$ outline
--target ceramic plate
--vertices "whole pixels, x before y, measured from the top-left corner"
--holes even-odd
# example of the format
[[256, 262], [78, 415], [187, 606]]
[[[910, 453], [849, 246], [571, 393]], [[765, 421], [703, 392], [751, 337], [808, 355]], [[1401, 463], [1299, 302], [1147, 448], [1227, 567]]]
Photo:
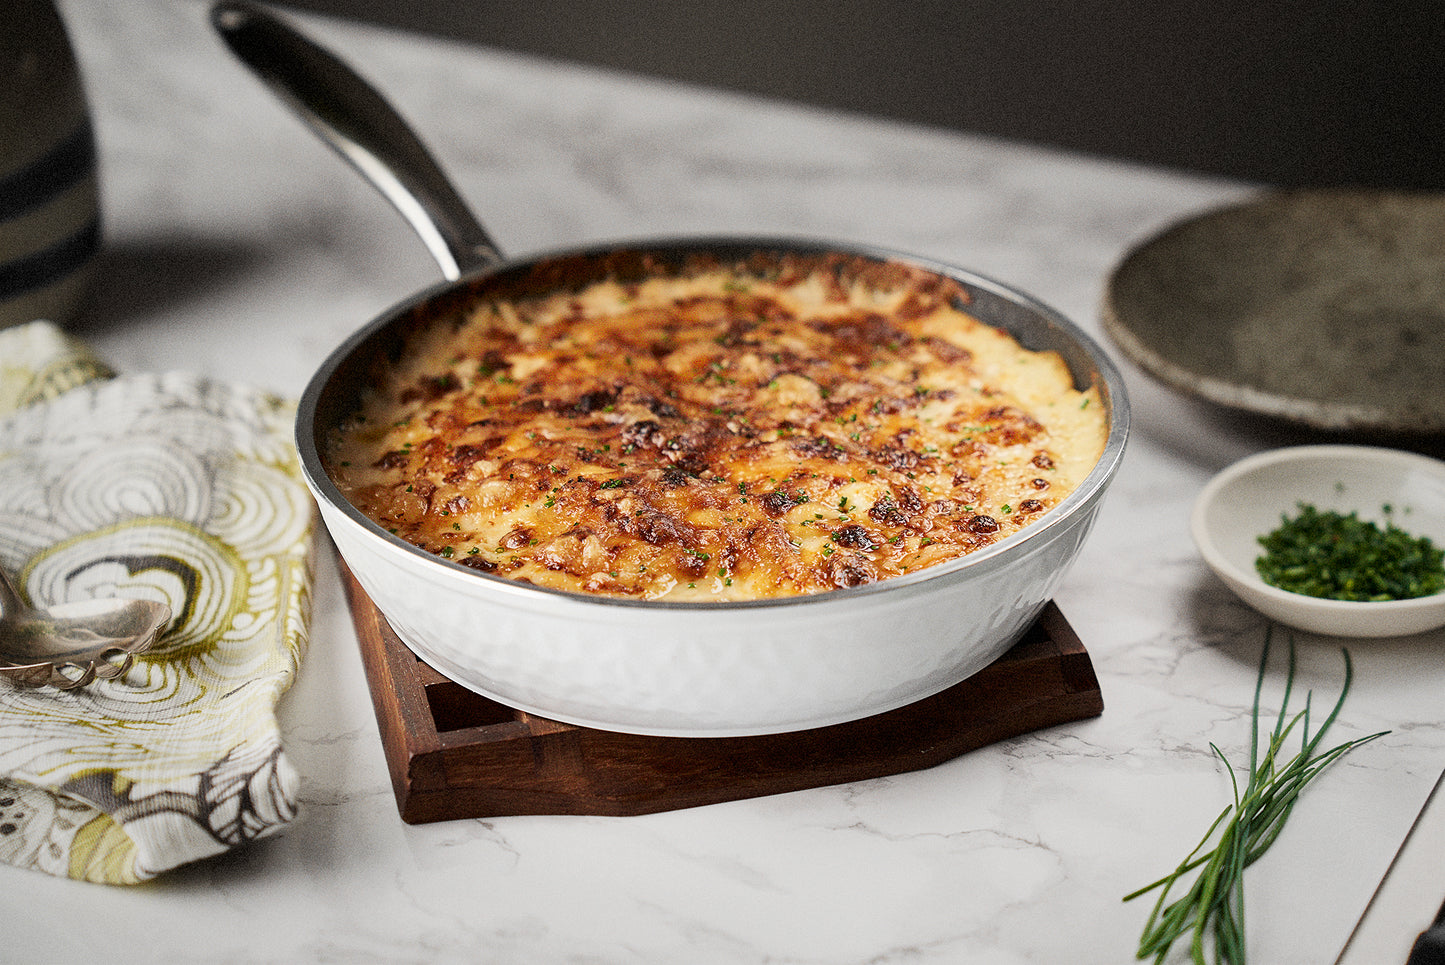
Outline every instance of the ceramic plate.
[[1274, 193], [1175, 224], [1128, 254], [1109, 279], [1102, 311], [1105, 330], [1128, 357], [1166, 385], [1222, 405], [1327, 430], [1445, 435], [1445, 194], [1322, 190]]

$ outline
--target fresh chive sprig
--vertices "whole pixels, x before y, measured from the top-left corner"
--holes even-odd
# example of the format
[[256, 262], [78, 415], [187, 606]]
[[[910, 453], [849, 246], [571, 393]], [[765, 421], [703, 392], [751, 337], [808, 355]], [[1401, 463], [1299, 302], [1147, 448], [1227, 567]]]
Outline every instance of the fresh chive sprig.
[[[1354, 748], [1390, 733], [1385, 730], [1320, 751], [1320, 744], [1342, 708], [1352, 682], [1353, 668], [1348, 650], [1344, 650], [1345, 678], [1339, 697], [1318, 730], [1311, 734], [1311, 695], [1306, 695], [1304, 709], [1288, 716], [1295, 673], [1295, 648], [1291, 640], [1284, 693], [1278, 718], [1261, 753], [1260, 744], [1260, 701], [1271, 645], [1272, 628], [1267, 630], [1253, 701], [1249, 766], [1244, 787], [1222, 752], [1212, 742], [1209, 747], [1230, 773], [1234, 799], [1214, 820], [1199, 843], [1171, 873], [1123, 897], [1126, 902], [1157, 890], [1158, 896], [1141, 936], [1136, 958], [1163, 962], [1177, 941], [1188, 935], [1190, 958], [1197, 965], [1206, 965], [1206, 952], [1212, 947], [1215, 965], [1246, 965], [1243, 872], [1275, 842], [1304, 788], [1329, 765]], [[1300, 735], [1300, 751], [1286, 759], [1284, 744], [1297, 729]], [[1171, 893], [1194, 871], [1198, 872], [1183, 895], [1169, 901]]]

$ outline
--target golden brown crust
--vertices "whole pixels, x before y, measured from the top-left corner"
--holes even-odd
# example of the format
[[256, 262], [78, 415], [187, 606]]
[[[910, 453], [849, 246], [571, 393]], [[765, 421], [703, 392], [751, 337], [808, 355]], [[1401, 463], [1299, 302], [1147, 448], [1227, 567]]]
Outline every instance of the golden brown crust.
[[749, 276], [721, 269], [631, 283], [600, 281], [574, 293], [481, 302], [458, 331], [414, 352], [375, 394], [332, 452], [337, 484], [361, 511], [415, 545], [484, 571], [552, 587], [639, 598], [723, 600], [769, 598], [864, 584], [951, 559], [1002, 539], [1049, 510], [1078, 485], [1102, 452], [1106, 417], [1093, 391], [1075, 392], [1064, 364], [1053, 354], [1026, 352], [1005, 334], [966, 315], [964, 289], [927, 272], [895, 268], [886, 288], [828, 270]]

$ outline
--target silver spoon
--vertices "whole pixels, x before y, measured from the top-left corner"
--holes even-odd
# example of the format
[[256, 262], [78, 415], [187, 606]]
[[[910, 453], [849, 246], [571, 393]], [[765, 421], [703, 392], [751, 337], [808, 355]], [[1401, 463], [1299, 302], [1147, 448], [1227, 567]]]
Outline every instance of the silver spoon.
[[26, 604], [9, 576], [0, 569], [0, 674], [23, 686], [36, 687], [47, 685], [66, 690], [86, 685], [95, 679], [111, 679], [127, 672], [136, 654], [148, 649], [171, 618], [171, 608], [163, 603], [137, 599], [98, 599], [70, 602], [39, 610]]

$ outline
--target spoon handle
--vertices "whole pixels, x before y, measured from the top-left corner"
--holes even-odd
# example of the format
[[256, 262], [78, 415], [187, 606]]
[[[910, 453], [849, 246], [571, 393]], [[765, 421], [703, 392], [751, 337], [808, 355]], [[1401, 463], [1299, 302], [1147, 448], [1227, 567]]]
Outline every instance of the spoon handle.
[[28, 610], [20, 596], [19, 591], [9, 575], [0, 566], [0, 617], [16, 619]]
[[212, 23], [233, 52], [316, 133], [353, 166], [396, 207], [422, 239], [447, 280], [454, 281], [467, 272], [492, 266], [502, 260], [502, 255], [418, 137], [394, 109], [367, 81], [334, 55], [297, 32], [292, 26], [249, 2], [221, 2], [212, 9]]

